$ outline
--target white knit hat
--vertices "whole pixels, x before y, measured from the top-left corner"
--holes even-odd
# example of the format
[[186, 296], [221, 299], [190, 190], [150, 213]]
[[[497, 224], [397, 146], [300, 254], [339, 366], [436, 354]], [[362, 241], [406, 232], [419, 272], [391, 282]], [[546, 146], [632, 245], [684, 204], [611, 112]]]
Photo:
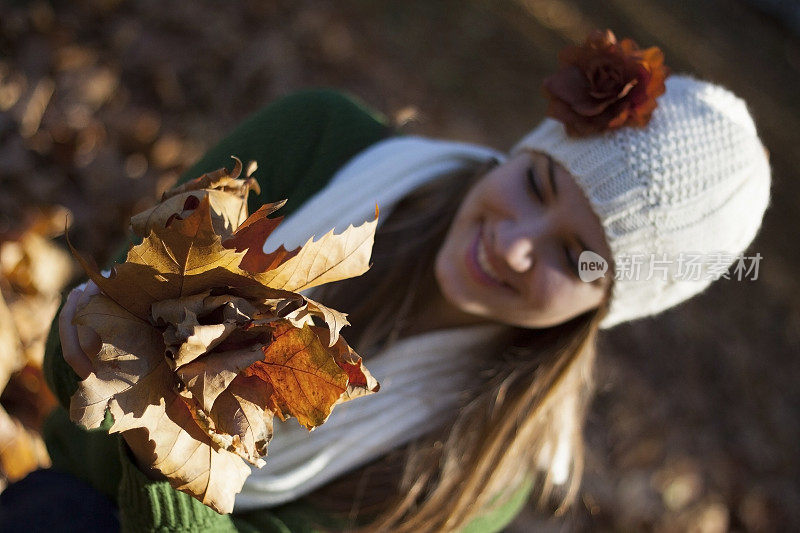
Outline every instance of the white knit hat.
[[[599, 326], [604, 329], [625, 321], [656, 314], [679, 303], [704, 290], [714, 278], [704, 274], [691, 279], [677, 279], [674, 275], [680, 254], [703, 254], [704, 272], [724, 272], [749, 245], [757, 233], [770, 199], [770, 168], [767, 156], [745, 102], [724, 88], [686, 76], [673, 75], [666, 80], [666, 92], [657, 100], [658, 106], [646, 128], [627, 127], [583, 138], [568, 137], [561, 122], [548, 118], [519, 142], [512, 151], [531, 149], [547, 153], [567, 169], [585, 193], [602, 224], [614, 262], [614, 284], [609, 310]], [[639, 276], [620, 276], [620, 267], [637, 254], [646, 261]], [[670, 273], [651, 275], [644, 271], [651, 256], [669, 266]]]

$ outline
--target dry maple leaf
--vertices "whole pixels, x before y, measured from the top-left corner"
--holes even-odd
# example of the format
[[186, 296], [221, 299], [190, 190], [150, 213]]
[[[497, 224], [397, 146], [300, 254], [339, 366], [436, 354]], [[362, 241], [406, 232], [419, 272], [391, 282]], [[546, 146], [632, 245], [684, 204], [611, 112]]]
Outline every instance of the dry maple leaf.
[[[336, 403], [379, 390], [378, 384], [340, 334], [347, 316], [297, 293], [304, 288], [359, 275], [367, 270], [378, 217], [335, 236], [332, 232], [293, 251], [263, 254], [262, 245], [280, 220], [266, 217], [284, 203], [268, 204], [248, 218], [241, 217], [252, 182], [238, 180], [240, 162], [230, 174], [225, 169], [204, 176], [167, 195], [163, 203], [134, 218], [133, 226], [144, 233], [142, 243], [129, 249], [126, 262], [115, 266], [108, 278], [73, 251], [101, 292], [76, 311], [73, 323], [94, 329], [102, 341], [101, 349], [91, 360], [92, 371], [71, 399], [70, 418], [88, 428], [99, 427], [108, 409], [114, 418], [110, 432], [121, 432], [139, 461], [164, 475], [176, 489], [182, 490], [220, 512], [229, 512], [250, 470], [244, 461], [262, 467], [272, 433], [274, 414], [284, 420], [293, 417], [310, 430], [326, 421]], [[314, 325], [315, 317], [327, 326]]]

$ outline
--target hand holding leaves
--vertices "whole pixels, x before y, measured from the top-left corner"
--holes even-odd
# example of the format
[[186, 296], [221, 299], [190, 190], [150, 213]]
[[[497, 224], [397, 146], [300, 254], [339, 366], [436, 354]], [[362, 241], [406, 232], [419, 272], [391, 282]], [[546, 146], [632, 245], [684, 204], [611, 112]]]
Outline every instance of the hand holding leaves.
[[[315, 242], [312, 238], [297, 250], [280, 249], [265, 255], [262, 245], [281, 220], [266, 217], [283, 203], [268, 204], [246, 218], [246, 195], [256, 181], [237, 179], [242, 166], [239, 161], [231, 174], [223, 169], [201, 177], [170, 193], [158, 206], [132, 218], [132, 227], [145, 240], [130, 250], [125, 263], [116, 266], [107, 278], [75, 254], [100, 291], [75, 311], [74, 324], [92, 329], [101, 338], [101, 348], [90, 362], [91, 370], [71, 400], [71, 419], [89, 428], [99, 427], [108, 408], [115, 419], [110, 432], [121, 432], [139, 461], [164, 475], [176, 489], [186, 492], [220, 512], [231, 512], [234, 499], [251, 470], [244, 461], [262, 467], [272, 433], [272, 417], [295, 418], [309, 430], [325, 422], [335, 404], [380, 388], [339, 332], [347, 324], [346, 315], [303, 296], [297, 292], [324, 283], [360, 275], [368, 269], [377, 218], [336, 235], [331, 231]], [[315, 325], [315, 317], [327, 327]]]

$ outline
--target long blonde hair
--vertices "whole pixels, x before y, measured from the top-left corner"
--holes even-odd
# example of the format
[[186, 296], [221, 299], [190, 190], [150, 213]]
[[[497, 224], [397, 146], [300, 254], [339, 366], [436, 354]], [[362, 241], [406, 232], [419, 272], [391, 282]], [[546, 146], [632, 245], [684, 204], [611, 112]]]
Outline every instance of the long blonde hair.
[[[418, 440], [308, 496], [311, 502], [323, 508], [342, 512], [368, 531], [455, 531], [499, 503], [527, 481], [534, 480], [533, 495], [541, 505], [556, 505], [562, 511], [575, 497], [582, 471], [583, 454], [581, 430], [590, 393], [596, 334], [608, 301], [607, 296], [600, 307], [557, 326], [537, 330], [509, 327], [508, 343], [485, 355], [486, 366], [481, 373], [480, 387], [465, 392], [465, 401], [451, 425], [438, 433]], [[436, 179], [403, 198], [376, 233], [372, 269], [359, 278], [324, 287], [315, 297], [348, 313], [352, 326], [343, 332], [368, 364], [369, 354], [389, 346], [404, 333], [410, 318], [434, 287], [433, 262], [455, 213], [468, 190], [496, 161], [482, 166]], [[561, 439], [567, 439], [572, 459], [566, 490], [557, 490], [550, 473], [542, 464], [551, 462]]]

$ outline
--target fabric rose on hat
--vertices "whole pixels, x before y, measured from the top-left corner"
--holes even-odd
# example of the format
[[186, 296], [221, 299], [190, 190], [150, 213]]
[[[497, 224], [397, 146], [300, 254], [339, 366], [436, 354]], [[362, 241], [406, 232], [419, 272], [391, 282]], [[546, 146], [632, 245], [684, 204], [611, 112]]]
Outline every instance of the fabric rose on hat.
[[547, 114], [563, 123], [568, 134], [574, 136], [585, 136], [625, 126], [646, 126], [657, 104], [655, 99], [665, 92], [665, 80], [671, 71], [663, 64], [663, 52], [655, 46], [641, 51], [632, 39], [623, 39], [619, 43], [611, 30], [594, 30], [581, 46], [568, 46], [560, 52], [559, 59], [563, 66], [558, 72], [545, 79], [543, 87], [546, 96], [550, 99]]

